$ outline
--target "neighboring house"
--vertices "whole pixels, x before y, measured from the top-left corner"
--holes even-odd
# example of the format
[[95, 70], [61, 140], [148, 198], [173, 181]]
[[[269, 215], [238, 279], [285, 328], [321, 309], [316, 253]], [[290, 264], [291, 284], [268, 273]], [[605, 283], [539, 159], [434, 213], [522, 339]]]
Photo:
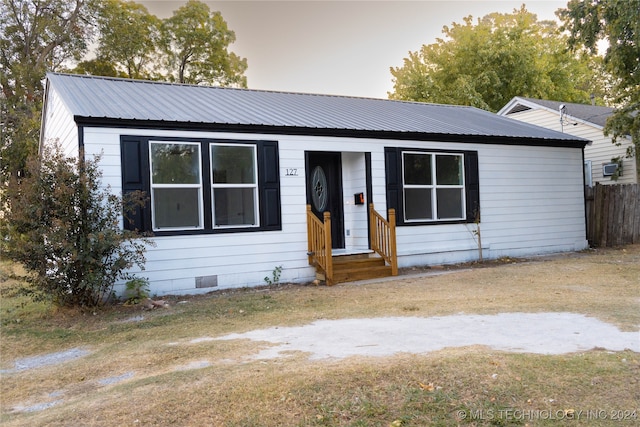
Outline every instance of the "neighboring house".
[[481, 229], [483, 255], [485, 259], [587, 249], [582, 152], [587, 140], [502, 117], [477, 108], [372, 99], [193, 86], [99, 77], [47, 74], [41, 145], [59, 141], [69, 155], [102, 155], [103, 184], [116, 193], [141, 190], [150, 195], [150, 203], [135, 217], [135, 228], [155, 233], [156, 246], [148, 249], [146, 269], [142, 274], [150, 279], [152, 294], [183, 294], [266, 284], [264, 279], [280, 269], [280, 281], [304, 283], [316, 278], [313, 263], [322, 255], [311, 249], [307, 218], [322, 217], [322, 211], [331, 212], [331, 255], [353, 253], [370, 254], [373, 240], [369, 204], [389, 219], [388, 209], [395, 208], [397, 263], [400, 267], [464, 262], [478, 259], [477, 227]]
[[[613, 144], [611, 138], [604, 135], [603, 130], [607, 120], [614, 112], [614, 108], [519, 97], [515, 97], [496, 114], [590, 140], [592, 143], [585, 147], [585, 184], [592, 187], [595, 183], [606, 184], [616, 184], [638, 183], [637, 157], [631, 158], [626, 158], [626, 150], [632, 143], [630, 138], [624, 138], [620, 141], [620, 145]], [[616, 159], [621, 159], [621, 172], [617, 170], [619, 163]]]

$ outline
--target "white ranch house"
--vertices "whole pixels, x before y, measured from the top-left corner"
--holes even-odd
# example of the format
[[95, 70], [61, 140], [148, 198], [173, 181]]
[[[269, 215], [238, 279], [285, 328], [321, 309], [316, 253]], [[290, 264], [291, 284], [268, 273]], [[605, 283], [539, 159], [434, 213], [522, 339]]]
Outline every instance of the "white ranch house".
[[[370, 259], [381, 261], [387, 274], [396, 274], [398, 267], [464, 262], [478, 259], [477, 227], [481, 229], [483, 258], [528, 256], [586, 249], [583, 167], [585, 139], [501, 117], [476, 108], [384, 100], [196, 86], [52, 73], [47, 76], [41, 144], [59, 141], [69, 156], [102, 154], [103, 183], [119, 194], [141, 189], [151, 197], [148, 205], [137, 213], [134, 224], [123, 222], [123, 226], [153, 232], [156, 246], [148, 250], [146, 269], [138, 275], [149, 278], [152, 292], [158, 295], [199, 293], [220, 289], [262, 285], [275, 269], [281, 267], [280, 281], [302, 283], [314, 280], [318, 271], [331, 283], [356, 279], [379, 268], [367, 265]], [[351, 271], [337, 271], [345, 257], [356, 264]]]
[[[609, 107], [544, 100], [521, 97], [513, 97], [497, 114], [517, 120], [587, 139], [592, 142], [585, 147], [585, 185], [592, 186], [597, 183], [606, 185], [611, 184], [635, 184], [639, 182], [640, 169], [637, 163], [637, 157], [630, 158], [626, 157], [627, 148], [631, 146], [632, 142], [630, 136], [619, 141], [619, 145], [613, 144], [611, 137], [606, 136], [603, 131], [607, 119], [614, 113], [614, 109]], [[622, 172], [615, 175], [617, 179], [613, 179], [618, 164], [612, 160], [616, 158], [621, 159]]]

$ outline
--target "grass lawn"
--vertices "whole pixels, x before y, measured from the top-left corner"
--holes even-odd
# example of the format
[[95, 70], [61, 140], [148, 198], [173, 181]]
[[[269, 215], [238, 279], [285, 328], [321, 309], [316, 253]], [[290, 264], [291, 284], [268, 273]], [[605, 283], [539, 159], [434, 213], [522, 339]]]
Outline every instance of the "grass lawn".
[[[20, 285], [11, 279], [12, 264], [0, 264], [0, 424], [8, 426], [138, 426], [168, 425], [187, 426], [482, 426], [486, 425], [573, 426], [631, 426], [640, 424], [640, 353], [629, 351], [614, 352], [601, 349], [555, 356], [501, 352], [481, 346], [448, 349], [422, 354], [400, 354], [390, 357], [354, 357], [338, 360], [310, 360], [306, 353], [295, 353], [286, 358], [259, 360], [247, 358], [265, 346], [248, 340], [216, 341], [204, 338], [277, 326], [305, 325], [319, 319], [511, 313], [570, 312], [595, 317], [624, 331], [640, 330], [640, 244], [622, 248], [593, 250], [575, 254], [524, 260], [503, 259], [482, 265], [466, 265], [436, 270], [444, 274], [423, 276], [423, 269], [412, 269], [392, 281], [334, 286], [283, 285], [266, 288], [216, 292], [196, 297], [169, 297], [170, 308], [144, 311], [139, 307], [119, 305], [89, 312], [57, 308], [31, 301], [16, 291]], [[48, 358], [32, 367], [22, 359], [58, 353], [63, 360]]]

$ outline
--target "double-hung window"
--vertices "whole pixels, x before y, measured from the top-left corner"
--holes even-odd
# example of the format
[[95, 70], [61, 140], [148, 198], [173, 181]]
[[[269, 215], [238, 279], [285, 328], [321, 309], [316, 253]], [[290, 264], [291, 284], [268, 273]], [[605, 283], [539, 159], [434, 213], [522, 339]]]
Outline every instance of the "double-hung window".
[[211, 185], [213, 209], [213, 227], [258, 226], [258, 208], [257, 159], [255, 145], [210, 144]]
[[132, 212], [125, 211], [125, 228], [163, 235], [220, 233], [281, 230], [281, 221], [278, 141], [259, 140], [255, 141], [219, 139], [202, 139], [132, 136], [121, 136], [122, 186], [124, 194], [139, 192], [145, 195], [147, 200], [144, 207], [137, 208]]
[[166, 230], [203, 229], [202, 180], [200, 144], [185, 142], [178, 143], [172, 142], [149, 141], [149, 152], [151, 172], [150, 182], [151, 188], [152, 221], [154, 231]]
[[449, 151], [406, 149], [387, 147], [385, 151], [385, 161], [387, 200], [387, 205], [396, 209], [398, 225], [411, 225], [468, 222], [479, 221], [479, 201], [478, 156], [475, 151]]
[[450, 154], [411, 152], [402, 152], [403, 174], [404, 204], [404, 221], [458, 220], [465, 219], [464, 183], [463, 154]]

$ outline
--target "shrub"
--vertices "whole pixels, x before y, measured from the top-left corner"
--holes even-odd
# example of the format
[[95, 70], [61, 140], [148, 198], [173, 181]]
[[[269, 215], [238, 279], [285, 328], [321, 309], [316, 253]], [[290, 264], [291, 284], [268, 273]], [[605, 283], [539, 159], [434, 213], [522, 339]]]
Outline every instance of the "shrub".
[[125, 304], [133, 305], [138, 304], [148, 298], [150, 294], [149, 283], [148, 279], [139, 277], [134, 277], [126, 282], [125, 286], [124, 297], [126, 300]]
[[79, 306], [100, 306], [111, 296], [115, 282], [120, 279], [126, 280], [134, 277], [126, 271], [135, 265], [144, 270], [146, 246], [152, 243], [139, 233], [121, 229], [123, 209], [143, 202], [140, 193], [124, 200], [111, 193], [110, 188], [101, 186], [102, 175], [98, 166], [99, 156], [82, 161], [64, 156], [58, 144], [50, 147], [45, 146], [39, 158], [30, 158], [24, 178], [10, 182], [5, 199], [7, 204], [2, 226], [2, 248], [3, 255], [24, 265], [29, 273], [25, 279], [32, 284], [36, 297], [49, 299], [58, 305]]
[[272, 274], [271, 278], [268, 276], [264, 276], [264, 280], [267, 284], [268, 285], [275, 285], [279, 283], [280, 278], [282, 270], [282, 265], [278, 266], [276, 266], [272, 272]]

